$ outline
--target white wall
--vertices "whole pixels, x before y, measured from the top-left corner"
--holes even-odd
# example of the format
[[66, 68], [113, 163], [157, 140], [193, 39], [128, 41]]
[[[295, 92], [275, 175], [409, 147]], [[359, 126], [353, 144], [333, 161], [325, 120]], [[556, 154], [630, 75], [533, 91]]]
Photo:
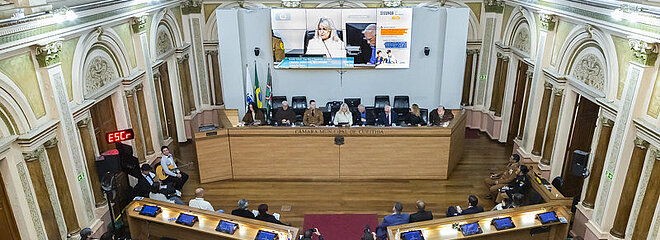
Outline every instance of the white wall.
[[[315, 99], [322, 107], [327, 101], [342, 100], [346, 97], [362, 97], [362, 103], [368, 106], [373, 104], [375, 95], [390, 95], [390, 101], [396, 95], [409, 95], [411, 104], [416, 102], [423, 108], [433, 109], [441, 103], [448, 108], [459, 108], [462, 92], [468, 24], [469, 8], [428, 8], [413, 8], [413, 17], [410, 68], [406, 69], [345, 69], [325, 70], [273, 69], [273, 93], [277, 96], [285, 95], [290, 100], [292, 96], [304, 95], [308, 100]], [[254, 79], [254, 65], [256, 60], [260, 84], [264, 94], [268, 63], [272, 64], [270, 9], [217, 9], [216, 13], [218, 25], [219, 55], [221, 68], [223, 95], [226, 108], [239, 109], [241, 116], [244, 112], [244, 93], [243, 88], [246, 73]], [[423, 50], [426, 45], [430, 48], [430, 55], [425, 57]], [[254, 54], [254, 47], [259, 47], [262, 51], [257, 58]], [[245, 72], [246, 63], [249, 67], [249, 72]]]

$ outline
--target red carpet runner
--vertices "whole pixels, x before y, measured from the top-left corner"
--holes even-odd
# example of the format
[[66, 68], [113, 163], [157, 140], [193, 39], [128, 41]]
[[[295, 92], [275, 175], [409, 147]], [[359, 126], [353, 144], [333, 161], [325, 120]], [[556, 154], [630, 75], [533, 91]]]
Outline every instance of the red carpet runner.
[[[376, 214], [317, 214], [319, 215], [309, 214], [304, 217], [304, 228], [300, 232], [301, 236], [306, 229], [314, 228], [318, 228], [325, 240], [359, 240], [363, 236], [365, 225], [369, 225], [372, 231], [376, 232], [376, 227], [378, 224], [378, 218]], [[318, 238], [314, 237], [315, 240]]]

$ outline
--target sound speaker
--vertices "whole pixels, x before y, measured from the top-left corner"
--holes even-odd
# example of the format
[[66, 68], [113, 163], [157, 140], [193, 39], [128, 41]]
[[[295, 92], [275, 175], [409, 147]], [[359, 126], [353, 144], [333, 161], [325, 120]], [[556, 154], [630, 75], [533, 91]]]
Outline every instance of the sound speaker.
[[102, 180], [109, 171], [111, 175], [117, 173], [121, 171], [120, 158], [116, 151], [111, 150], [101, 154], [102, 157], [97, 158], [95, 163], [99, 180]]
[[588, 160], [589, 154], [590, 153], [579, 150], [574, 150], [573, 155], [571, 167], [571, 173], [574, 175], [579, 176], [583, 176], [583, 175], [586, 171]]

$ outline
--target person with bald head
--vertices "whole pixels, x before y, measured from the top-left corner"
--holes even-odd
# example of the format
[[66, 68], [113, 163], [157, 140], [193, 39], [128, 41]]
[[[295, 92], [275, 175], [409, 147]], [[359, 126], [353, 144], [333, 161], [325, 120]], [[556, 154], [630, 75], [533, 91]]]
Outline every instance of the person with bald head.
[[282, 107], [276, 111], [274, 116], [273, 119], [274, 120], [276, 125], [290, 125], [296, 122], [296, 116], [294, 111], [289, 105], [287, 101], [282, 101]]
[[426, 211], [425, 209], [425, 205], [424, 201], [420, 200], [419, 199], [416, 203], [417, 211], [416, 213], [410, 215], [410, 219], [409, 221], [410, 223], [424, 221], [432, 220], [433, 216], [431, 211]]
[[451, 110], [446, 110], [443, 105], [439, 105], [436, 109], [432, 110], [430, 114], [429, 115], [429, 126], [441, 126], [445, 124], [447, 124], [452, 120], [453, 120], [454, 116]]
[[197, 188], [195, 191], [195, 196], [196, 198], [190, 200], [189, 202], [189, 206], [192, 207], [205, 210], [211, 211], [215, 211], [213, 207], [208, 201], [204, 200], [204, 189], [202, 188]]

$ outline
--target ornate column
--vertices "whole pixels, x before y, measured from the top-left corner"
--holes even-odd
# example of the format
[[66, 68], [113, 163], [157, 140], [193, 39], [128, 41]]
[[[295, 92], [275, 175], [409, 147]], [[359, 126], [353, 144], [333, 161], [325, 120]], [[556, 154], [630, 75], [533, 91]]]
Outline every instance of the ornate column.
[[69, 106], [60, 59], [60, 53], [62, 45], [62, 41], [55, 41], [47, 44], [35, 46], [35, 57], [39, 65], [38, 73], [46, 87], [53, 90], [53, 100], [56, 107], [60, 123], [58, 130], [59, 140], [63, 146], [61, 154], [62, 154], [63, 163], [68, 171], [66, 175], [58, 176], [58, 178], [74, 178], [78, 181], [67, 181], [73, 184], [70, 185], [71, 194], [74, 200], [75, 207], [80, 214], [85, 213], [81, 216], [84, 221], [89, 221], [94, 218], [94, 203], [91, 192], [89, 182], [86, 178], [87, 174], [83, 162], [78, 160], [83, 158], [80, 141], [75, 133], [76, 128], [72, 112]]
[[207, 50], [206, 52], [208, 59], [208, 69], [209, 75], [212, 81], [209, 81], [212, 83], [213, 95], [212, 101], [214, 105], [223, 105], [224, 103], [223, 99], [223, 95], [221, 83], [221, 76], [219, 68], [218, 50]]
[[[202, 13], [202, 0], [184, 0], [182, 6], [183, 19], [189, 27], [185, 28], [187, 36], [186, 37], [190, 42], [192, 46], [192, 57], [191, 55], [192, 63], [191, 68], [193, 72], [188, 74], [198, 81], [191, 81], [197, 85], [193, 90], [197, 89], [199, 100], [198, 104], [203, 105], [210, 105], [210, 99], [207, 76], [204, 71], [206, 62], [205, 60], [202, 35], [202, 27], [205, 22], [204, 16]], [[192, 101], [194, 107], [194, 101]]]
[[502, 54], [498, 52], [497, 57], [495, 69], [495, 73], [493, 79], [491, 95], [489, 110], [489, 111], [494, 112], [495, 112], [497, 108], [498, 108], [496, 98], [497, 100], [497, 94], [499, 91], [499, 86], [500, 86], [499, 82], [501, 78], [502, 72], [503, 59], [503, 55]]
[[546, 82], [544, 85], [544, 89], [543, 98], [541, 103], [538, 121], [532, 153], [537, 156], [541, 155], [542, 146], [547, 122], [548, 112], [549, 105], [553, 87], [552, 84]]
[[[604, 171], [612, 174], [613, 178], [603, 178], [600, 184], [595, 206], [592, 220], [604, 230], [608, 227], [610, 222], [614, 221], [618, 215], [613, 214], [613, 210], [617, 208], [617, 201], [608, 196], [617, 195], [619, 191], [624, 191], [631, 186], [627, 185], [623, 190], [621, 184], [614, 184], [614, 181], [623, 181], [626, 177], [626, 172], [618, 170], [627, 164], [622, 156], [631, 150], [629, 145], [623, 144], [624, 142], [631, 141], [636, 138], [636, 131], [630, 131], [635, 109], [644, 104], [644, 98], [637, 97], [640, 89], [650, 88], [655, 81], [657, 76], [656, 69], [654, 68], [658, 53], [658, 43], [649, 43], [636, 39], [629, 39], [629, 44], [633, 52], [633, 60], [628, 63], [627, 73], [625, 81], [626, 85], [621, 95], [621, 106], [617, 113], [612, 132], [612, 143], [608, 153], [604, 167]], [[622, 234], [624, 230], [615, 229]], [[609, 194], [614, 191], [617, 194]]]
[[563, 89], [553, 87], [553, 96], [554, 94], [551, 112], [549, 120], [545, 142], [543, 149], [543, 153], [542, 158], [540, 162], [545, 165], [550, 165], [550, 161], [554, 144], [555, 138], [558, 122], [560, 111], [561, 104], [563, 96]]
[[144, 93], [143, 88], [143, 84], [141, 83], [135, 87], [137, 99], [138, 108], [139, 112], [139, 119], [141, 120], [141, 124], [142, 132], [144, 137], [146, 150], [146, 155], [150, 155], [154, 153], [154, 148], [151, 136], [151, 133], [148, 113], [147, 113]]
[[129, 114], [131, 125], [133, 129], [135, 147], [136, 151], [137, 158], [142, 162], [146, 162], [145, 155], [145, 148], [143, 139], [142, 132], [141, 122], [139, 118], [139, 114], [137, 110], [138, 107], [135, 98], [136, 89], [128, 89], [130, 90], [125, 90], [125, 94], [128, 107]]
[[23, 153], [23, 156], [26, 163], [37, 201], [48, 239], [61, 239], [61, 238], [53, 206], [48, 192], [48, 188], [44, 176], [44, 172], [41, 165], [42, 157], [44, 150], [43, 148], [39, 148], [31, 152]]
[[635, 144], [625, 178], [624, 187], [621, 193], [619, 203], [615, 217], [613, 226], [609, 233], [619, 238], [625, 238], [625, 233], [634, 199], [637, 188], [641, 175], [642, 170], [649, 145], [650, 144], [646, 141], [638, 137], [634, 139]]
[[[55, 186], [58, 193], [58, 198], [62, 210], [67, 233], [74, 234], [80, 231], [80, 227], [74, 205], [69, 186], [66, 179], [62, 177], [55, 177], [54, 180]], [[52, 138], [44, 143], [44, 145], [49, 161], [53, 176], [63, 176], [66, 174], [59, 151], [57, 138]]]
[[472, 80], [474, 60], [475, 54], [479, 51], [475, 49], [470, 49], [466, 51], [466, 64], [464, 73], [464, 77], [463, 90], [462, 95], [461, 104], [466, 106], [469, 105], [470, 101], [470, 93], [472, 86]]
[[497, 89], [497, 98], [495, 99], [497, 108], [495, 110], [495, 116], [500, 118], [503, 105], [504, 92], [505, 90], [508, 72], [508, 67], [509, 59], [511, 59], [507, 56], [503, 56], [502, 59], [502, 63], [500, 71]]
[[[167, 121], [165, 116], [165, 112], [163, 100], [161, 84], [160, 85], [161, 78], [161, 74], [159, 71], [155, 71], [153, 74], [154, 85], [156, 94], [155, 93], [156, 98], [156, 102], [159, 115], [160, 123], [160, 128], [162, 135], [162, 139], [160, 140], [165, 140], [166, 139], [170, 137], [168, 131], [167, 125]], [[161, 141], [160, 145], [164, 145], [164, 141]]]
[[653, 165], [649, 179], [648, 184], [645, 189], [645, 192], [634, 229], [633, 234], [631, 239], [646, 239], [648, 235], [654, 216], [660, 195], [660, 179], [660, 151], [655, 151], [653, 155], [654, 158]]
[[479, 72], [477, 75], [478, 80], [475, 84], [474, 105], [481, 106], [485, 106], [487, 85], [490, 72], [492, 56], [493, 48], [495, 41], [500, 34], [501, 28], [500, 29], [502, 19], [500, 14], [502, 14], [504, 9], [504, 2], [500, 0], [489, 0], [484, 2], [484, 15], [482, 15], [482, 20], [484, 24], [484, 35], [481, 47], [481, 58], [478, 66]]
[[[161, 97], [159, 93], [159, 86], [154, 84], [158, 82], [154, 79], [155, 73], [152, 68], [152, 64], [149, 49], [149, 45], [146, 30], [148, 29], [147, 22], [148, 16], [140, 16], [131, 18], [131, 25], [134, 33], [139, 36], [139, 43], [135, 46], [142, 51], [142, 60], [145, 64], [144, 68], [145, 70], [145, 78], [144, 82], [147, 93], [151, 96], [149, 99], [145, 99], [145, 106], [148, 100], [150, 105], [153, 106], [152, 111], [145, 112], [146, 115], [150, 115], [148, 119], [152, 119], [156, 126], [160, 126], [164, 125], [163, 118], [159, 117], [159, 114], [164, 114], [161, 110], [162, 103], [159, 105]], [[164, 133], [160, 127], [155, 127], [153, 130], [156, 132], [155, 137], [156, 137], [157, 145], [163, 145], [165, 132]], [[150, 124], [146, 126], [152, 126]]]
[[85, 161], [86, 161], [89, 174], [89, 177], [96, 206], [97, 207], [103, 206], [106, 202], [106, 200], [102, 192], [99, 178], [96, 167], [95, 158], [96, 158], [95, 153], [93, 142], [94, 142], [93, 135], [93, 128], [90, 126], [91, 122], [91, 118], [86, 118], [76, 123], [80, 134], [84, 155]]
[[520, 122], [519, 120], [520, 126], [517, 135], [517, 140], [522, 140], [522, 138], [524, 134], [525, 124], [527, 113], [527, 109], [529, 104], [531, 84], [532, 80], [533, 73], [533, 69], [528, 67], [528, 69], [526, 73], [527, 76], [526, 81], [527, 81], [526, 86], [525, 95], [522, 108], [522, 112]]
[[195, 111], [195, 104], [192, 85], [190, 77], [190, 73], [188, 63], [188, 54], [184, 54], [184, 55], [178, 58], [177, 59], [179, 71], [179, 77], [182, 93], [183, 111], [186, 116], [190, 115], [191, 111]]
[[614, 124], [612, 121], [602, 116], [600, 120], [601, 126], [601, 130], [595, 152], [593, 163], [591, 167], [591, 171], [584, 199], [581, 204], [585, 207], [593, 209], [599, 186], [602, 174], [608, 146], [612, 132], [612, 128]]

